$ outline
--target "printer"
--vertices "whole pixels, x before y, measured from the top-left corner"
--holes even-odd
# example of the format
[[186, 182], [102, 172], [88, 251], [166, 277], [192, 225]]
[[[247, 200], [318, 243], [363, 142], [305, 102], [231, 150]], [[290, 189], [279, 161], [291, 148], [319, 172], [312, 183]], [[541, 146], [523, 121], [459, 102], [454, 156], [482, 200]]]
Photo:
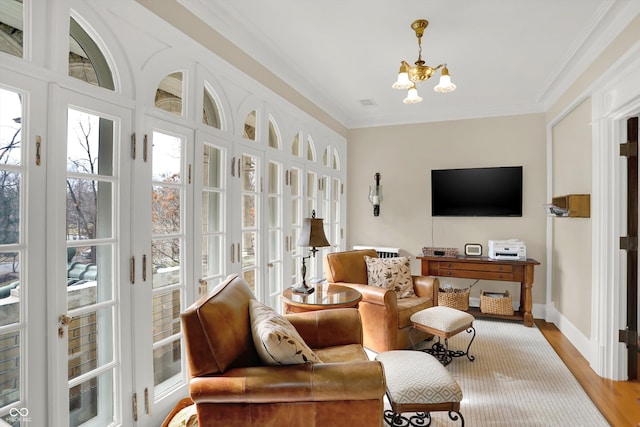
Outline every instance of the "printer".
[[527, 259], [526, 254], [526, 247], [524, 241], [517, 239], [511, 239], [507, 240], [488, 240], [488, 258], [496, 260], [510, 260], [523, 261]]

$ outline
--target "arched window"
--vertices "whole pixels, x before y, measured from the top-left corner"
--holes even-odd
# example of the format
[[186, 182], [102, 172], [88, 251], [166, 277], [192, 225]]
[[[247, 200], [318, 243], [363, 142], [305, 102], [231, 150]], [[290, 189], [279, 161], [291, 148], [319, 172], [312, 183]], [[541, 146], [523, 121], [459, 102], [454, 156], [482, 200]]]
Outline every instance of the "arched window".
[[336, 170], [340, 170], [340, 161], [338, 153], [334, 150], [333, 163], [333, 169]]
[[292, 143], [292, 155], [296, 157], [301, 157], [300, 142], [300, 132], [295, 135], [295, 136]]
[[244, 130], [243, 137], [247, 139], [255, 141], [256, 139], [256, 111], [254, 110], [248, 114], [247, 118], [244, 125]]
[[5, 0], [0, 3], [0, 51], [22, 58], [24, 55], [24, 31], [23, 4], [21, 0]]
[[326, 147], [323, 153], [323, 165], [326, 167], [330, 167], [331, 153], [331, 149], [330, 147]]
[[269, 117], [269, 121], [268, 125], [269, 129], [269, 140], [268, 142], [270, 147], [278, 149], [280, 148], [280, 140], [276, 125], [272, 117]]
[[211, 90], [210, 90], [205, 83], [203, 101], [203, 123], [214, 128], [221, 129], [221, 122], [220, 111]]
[[183, 76], [182, 72], [174, 72], [164, 77], [160, 83], [156, 91], [155, 100], [155, 106], [160, 109], [180, 116], [183, 114], [182, 108], [183, 86]]
[[307, 139], [307, 160], [309, 160], [315, 162], [316, 160], [316, 155], [314, 142], [310, 136], [308, 136]]
[[115, 90], [113, 75], [104, 55], [98, 46], [95, 42], [72, 16], [70, 20], [69, 41], [69, 75], [73, 77], [84, 81], [93, 85], [113, 90]]

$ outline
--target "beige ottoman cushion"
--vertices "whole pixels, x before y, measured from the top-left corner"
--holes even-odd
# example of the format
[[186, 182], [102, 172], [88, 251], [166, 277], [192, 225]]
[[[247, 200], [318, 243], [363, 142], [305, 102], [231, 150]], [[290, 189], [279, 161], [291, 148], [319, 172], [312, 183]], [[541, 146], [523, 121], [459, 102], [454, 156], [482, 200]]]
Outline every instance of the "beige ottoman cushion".
[[395, 350], [381, 353], [376, 356], [376, 360], [380, 361], [383, 365], [385, 374], [387, 390], [389, 398], [394, 404], [430, 404], [456, 402], [460, 402], [463, 397], [461, 388], [444, 366], [434, 357], [426, 353], [407, 350]]
[[415, 313], [411, 316], [411, 321], [416, 324], [422, 325], [427, 327], [441, 331], [445, 334], [462, 329], [472, 324], [475, 319], [473, 315], [463, 311], [448, 307], [440, 306], [434, 306]]

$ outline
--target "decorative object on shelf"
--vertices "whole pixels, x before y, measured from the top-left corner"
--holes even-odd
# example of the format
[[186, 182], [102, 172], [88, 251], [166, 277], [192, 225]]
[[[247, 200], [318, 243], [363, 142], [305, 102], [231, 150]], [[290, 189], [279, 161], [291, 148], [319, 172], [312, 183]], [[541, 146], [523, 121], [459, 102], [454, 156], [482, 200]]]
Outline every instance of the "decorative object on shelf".
[[552, 197], [552, 204], [545, 204], [545, 210], [548, 216], [590, 218], [590, 194], [570, 194], [564, 196]]
[[433, 67], [426, 65], [422, 58], [422, 37], [425, 29], [429, 23], [426, 19], [418, 19], [411, 24], [411, 27], [414, 31], [418, 40], [418, 58], [413, 67], [410, 64], [403, 60], [400, 67], [397, 80], [392, 86], [394, 89], [403, 90], [408, 90], [407, 97], [402, 101], [406, 104], [420, 103], [422, 99], [417, 92], [416, 83], [428, 80], [438, 70], [442, 68], [440, 80], [438, 85], [434, 87], [434, 91], [442, 93], [450, 92], [456, 90], [456, 85], [452, 83], [446, 63]]
[[480, 309], [482, 313], [484, 313], [501, 315], [512, 316], [514, 313], [512, 302], [512, 298], [507, 290], [503, 293], [481, 291]]
[[312, 218], [304, 218], [302, 226], [301, 234], [297, 242], [297, 246], [302, 247], [310, 247], [310, 254], [302, 257], [302, 266], [301, 271], [302, 277], [302, 281], [301, 285], [293, 289], [293, 292], [307, 294], [314, 292], [314, 288], [306, 285], [306, 265], [305, 261], [312, 256], [314, 257], [319, 247], [326, 247], [330, 245], [325, 235], [323, 227], [323, 219], [314, 217], [316, 216], [315, 210], [312, 210]]
[[373, 207], [373, 212], [374, 216], [379, 216], [380, 210], [380, 204], [382, 200], [382, 195], [380, 181], [382, 175], [378, 172], [374, 175], [375, 183], [374, 187], [369, 186], [369, 200]]
[[482, 246], [481, 244], [473, 243], [466, 243], [465, 246], [464, 250], [466, 256], [482, 256]]
[[438, 256], [447, 257], [458, 257], [458, 249], [456, 248], [429, 247], [428, 247], [422, 247], [423, 256], [430, 257]]

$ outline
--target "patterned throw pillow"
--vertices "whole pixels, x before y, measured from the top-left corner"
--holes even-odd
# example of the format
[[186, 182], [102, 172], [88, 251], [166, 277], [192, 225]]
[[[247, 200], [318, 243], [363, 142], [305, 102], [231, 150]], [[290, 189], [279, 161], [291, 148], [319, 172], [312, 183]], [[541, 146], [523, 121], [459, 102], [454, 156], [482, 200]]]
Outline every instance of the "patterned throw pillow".
[[398, 298], [406, 298], [415, 296], [410, 266], [410, 257], [376, 258], [365, 256], [365, 261], [367, 266], [368, 278], [368, 285], [381, 287], [395, 291]]
[[260, 302], [252, 299], [249, 306], [249, 310], [252, 333], [255, 347], [263, 363], [270, 365], [285, 365], [309, 363], [317, 363], [322, 362], [302, 339], [296, 329], [286, 318]]

